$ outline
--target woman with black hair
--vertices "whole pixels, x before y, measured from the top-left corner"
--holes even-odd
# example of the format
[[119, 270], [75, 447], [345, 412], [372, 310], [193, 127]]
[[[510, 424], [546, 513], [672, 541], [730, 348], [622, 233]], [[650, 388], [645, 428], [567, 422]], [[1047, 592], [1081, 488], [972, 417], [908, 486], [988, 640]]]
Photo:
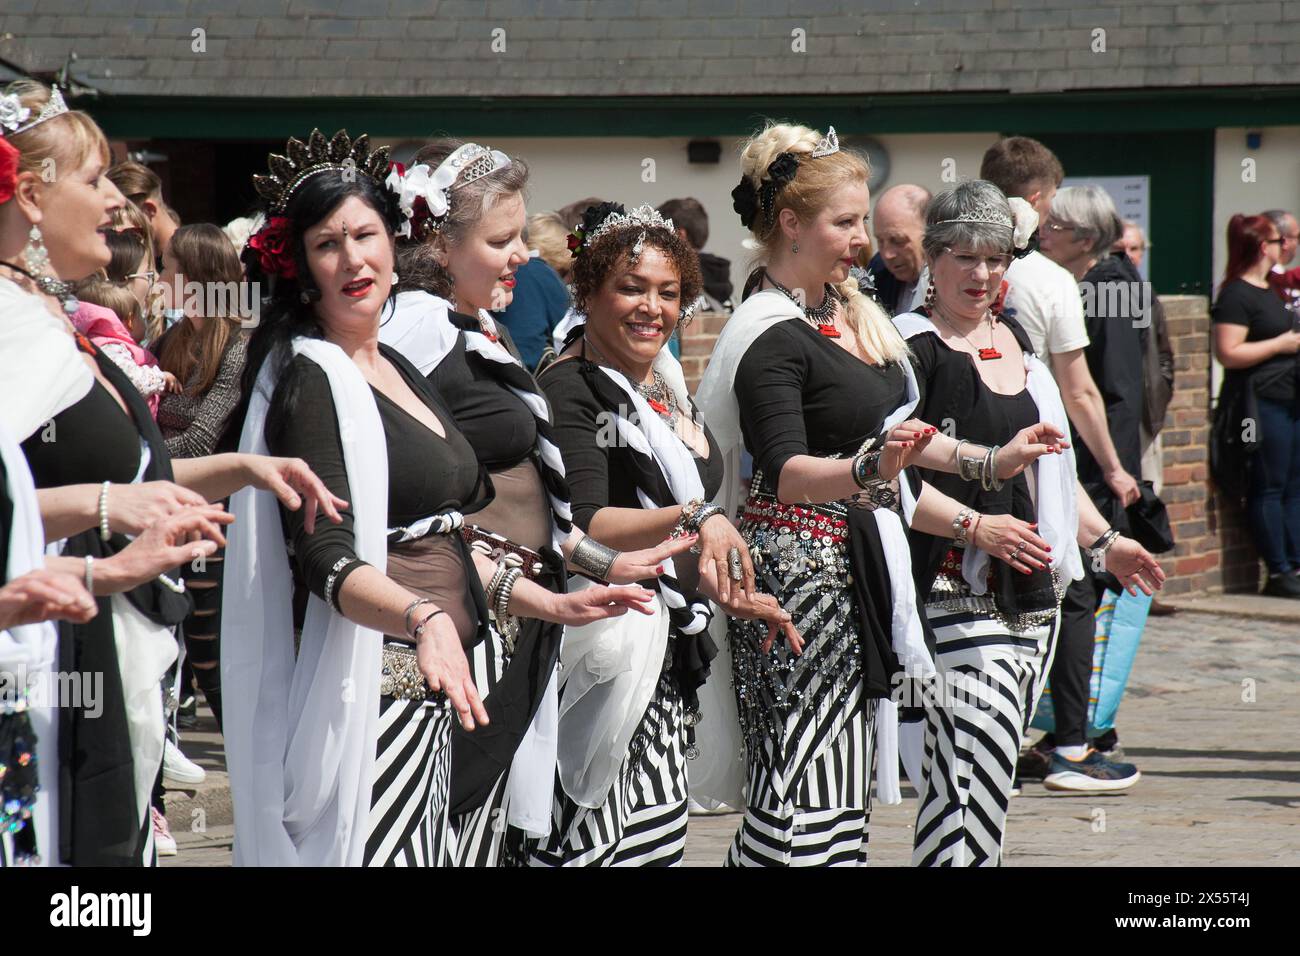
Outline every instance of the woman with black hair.
[[[235, 862], [256, 865], [437, 865], [445, 860], [451, 703], [466, 731], [490, 724], [463, 650], [484, 639], [490, 612], [507, 632], [515, 615], [580, 624], [640, 608], [650, 595], [639, 588], [594, 588], [577, 595], [557, 595], [533, 583], [534, 568], [472, 551], [460, 534], [467, 515], [491, 502], [492, 488], [442, 399], [398, 352], [378, 342], [379, 321], [394, 285], [394, 237], [401, 220], [396, 198], [381, 184], [388, 171], [387, 152], [339, 131], [329, 142], [316, 130], [306, 142], [293, 139], [255, 184], [268, 205], [268, 222], [250, 241], [244, 257], [252, 279], [269, 281], [272, 297], [250, 342], [243, 405], [232, 421], [244, 450], [289, 449], [310, 462], [345, 503], [340, 526], [311, 536], [295, 514], [277, 513], [273, 500], [253, 493], [237, 495], [231, 505], [243, 532], [227, 553], [222, 682], [226, 699], [226, 740], [236, 818]], [[303, 611], [291, 577], [285, 536], [307, 605], [298, 630], [293, 609]]]

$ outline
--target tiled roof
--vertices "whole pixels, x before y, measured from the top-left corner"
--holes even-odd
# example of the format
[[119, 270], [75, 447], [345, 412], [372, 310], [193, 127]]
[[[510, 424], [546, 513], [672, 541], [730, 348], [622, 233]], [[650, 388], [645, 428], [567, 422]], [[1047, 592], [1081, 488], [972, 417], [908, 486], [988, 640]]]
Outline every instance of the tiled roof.
[[74, 77], [109, 94], [165, 96], [517, 96], [857, 94], [953, 91], [1041, 91], [1284, 84], [1300, 82], [1300, 2], [1191, 2], [1184, 0], [726, 0], [292, 0], [284, 4], [249, 0], [5, 0], [0, 6], [0, 59], [39, 73], [57, 71], [75, 51]]

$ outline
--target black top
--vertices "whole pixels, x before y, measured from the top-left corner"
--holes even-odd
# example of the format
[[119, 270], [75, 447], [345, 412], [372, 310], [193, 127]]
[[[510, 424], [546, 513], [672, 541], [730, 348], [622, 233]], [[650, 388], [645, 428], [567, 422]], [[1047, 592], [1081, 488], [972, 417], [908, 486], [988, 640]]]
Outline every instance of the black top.
[[52, 420], [36, 430], [22, 444], [36, 488], [48, 488], [73, 484], [111, 482], [122, 484], [131, 484], [140, 468], [141, 435], [131, 417], [122, 409], [97, 378], [87, 395], [54, 416]]
[[[456, 427], [451, 414], [418, 371], [396, 351], [381, 343], [381, 352], [394, 364], [412, 390], [441, 421], [447, 437], [440, 437], [373, 387], [388, 454], [388, 527], [402, 526], [448, 509], [463, 509], [476, 499], [480, 470], [474, 451]], [[302, 458], [334, 494], [351, 502], [338, 420], [327, 375], [315, 362], [300, 354], [294, 359], [299, 375], [296, 408], [288, 427], [267, 430], [267, 445], [271, 455]], [[341, 509], [342, 524], [318, 519], [313, 535], [306, 534], [304, 509], [289, 511], [281, 507], [282, 518], [302, 577], [310, 591], [323, 599], [325, 582], [339, 558], [353, 558], [336, 577], [332, 596], [337, 600], [345, 578], [364, 563], [356, 559], [352, 509]], [[272, 409], [285, 398], [279, 387], [272, 398]]]
[[[927, 422], [953, 422], [954, 436], [987, 446], [1006, 444], [1020, 429], [1042, 418], [1027, 389], [1013, 396], [998, 395], [985, 385], [970, 354], [951, 348], [931, 331], [908, 339], [922, 395], [915, 417]], [[1024, 473], [1006, 481], [999, 491], [985, 491], [978, 481], [964, 481], [955, 474], [924, 469], [922, 478], [946, 495], [984, 514], [1009, 514], [1031, 523], [1038, 520]], [[998, 560], [992, 560], [994, 598], [999, 607], [1010, 613], [1044, 610], [1057, 604], [1049, 572], [1035, 571], [1026, 576]], [[929, 594], [939, 567], [952, 542], [950, 538], [912, 532], [913, 571], [921, 600]], [[1014, 319], [999, 315], [998, 319], [1012, 331], [1023, 353], [1033, 353], [1029, 337]]]
[[[532, 454], [537, 436], [536, 420], [524, 402], [501, 383], [490, 367], [496, 364], [466, 349], [464, 335], [458, 335], [452, 348], [439, 364], [428, 373], [428, 379], [451, 410], [459, 427], [486, 467], [493, 472], [513, 467]], [[458, 328], [479, 330], [478, 318], [451, 311], [449, 318]], [[512, 344], [499, 323], [501, 344], [514, 354]]]
[[[585, 359], [558, 361], [547, 368], [540, 381], [552, 405], [554, 416], [553, 433], [564, 460], [570, 491], [574, 523], [586, 532], [594, 514], [603, 507], [641, 508], [636, 480], [624, 452], [608, 440], [615, 426], [608, 419], [604, 406], [585, 381], [580, 367]], [[712, 499], [720, 489], [723, 477], [722, 455], [707, 425], [697, 417], [696, 422], [702, 425], [709, 447], [708, 459], [694, 458], [707, 499]]]
[[10, 498], [8, 491], [8, 473], [2, 458], [0, 461], [0, 586], [8, 582], [9, 554], [11, 531], [14, 521], [14, 503]]
[[736, 369], [735, 388], [745, 445], [763, 474], [766, 491], [775, 494], [783, 465], [796, 455], [853, 456], [866, 438], [878, 434], [885, 419], [906, 397], [906, 376], [897, 362], [878, 367], [866, 363], [821, 335], [804, 321], [778, 321], [752, 343]]
[[[1223, 286], [1212, 309], [1212, 322], [1246, 326], [1248, 330], [1246, 342], [1266, 341], [1292, 329], [1293, 317], [1276, 293], [1270, 288], [1259, 288], [1241, 279], [1234, 279]], [[1257, 396], [1274, 401], [1289, 403], [1295, 400], [1297, 369], [1300, 365], [1300, 355], [1282, 355], [1272, 357], [1244, 371], [1249, 374]]]
[[[1142, 451], [1140, 429], [1143, 416], [1145, 368], [1144, 356], [1147, 329], [1138, 325], [1131, 315], [1113, 315], [1118, 298], [1111, 291], [1124, 286], [1138, 290], [1142, 281], [1140, 275], [1123, 252], [1101, 258], [1079, 283], [1086, 302], [1091, 298], [1091, 305], [1085, 309], [1085, 323], [1090, 341], [1084, 353], [1090, 372], [1099, 389], [1105, 406], [1108, 431], [1122, 466], [1131, 475], [1140, 476]], [[1081, 439], [1075, 445], [1078, 476], [1095, 500], [1103, 500], [1112, 494], [1105, 482], [1103, 469]]]

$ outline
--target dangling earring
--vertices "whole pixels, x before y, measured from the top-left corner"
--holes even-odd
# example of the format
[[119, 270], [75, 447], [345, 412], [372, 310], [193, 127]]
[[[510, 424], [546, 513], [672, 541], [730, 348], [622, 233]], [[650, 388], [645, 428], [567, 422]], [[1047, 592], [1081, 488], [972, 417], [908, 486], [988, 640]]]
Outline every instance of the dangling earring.
[[396, 285], [400, 282], [400, 277], [398, 273], [394, 272], [392, 278], [392, 285]]
[[30, 229], [28, 242], [22, 253], [25, 264], [29, 272], [34, 276], [45, 274], [49, 259], [48, 251], [44, 244], [42, 235], [37, 225], [33, 224]]
[[799, 251], [799, 246], [797, 240], [795, 240], [792, 245], [792, 253], [797, 254]]
[[935, 288], [932, 279], [927, 287], [924, 300], [924, 305], [927, 310], [932, 310], [933, 308], [935, 296]]
[[317, 289], [303, 289], [299, 294], [300, 301], [304, 304], [311, 304], [321, 299], [321, 292]]

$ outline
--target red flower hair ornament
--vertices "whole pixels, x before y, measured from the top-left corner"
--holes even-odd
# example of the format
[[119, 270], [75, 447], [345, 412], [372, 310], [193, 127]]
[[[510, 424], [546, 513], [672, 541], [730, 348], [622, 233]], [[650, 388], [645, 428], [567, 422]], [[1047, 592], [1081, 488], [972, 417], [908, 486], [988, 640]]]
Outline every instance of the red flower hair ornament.
[[297, 266], [292, 251], [289, 217], [271, 216], [264, 226], [249, 238], [248, 246], [257, 251], [262, 269], [268, 274], [290, 279], [297, 279]]

